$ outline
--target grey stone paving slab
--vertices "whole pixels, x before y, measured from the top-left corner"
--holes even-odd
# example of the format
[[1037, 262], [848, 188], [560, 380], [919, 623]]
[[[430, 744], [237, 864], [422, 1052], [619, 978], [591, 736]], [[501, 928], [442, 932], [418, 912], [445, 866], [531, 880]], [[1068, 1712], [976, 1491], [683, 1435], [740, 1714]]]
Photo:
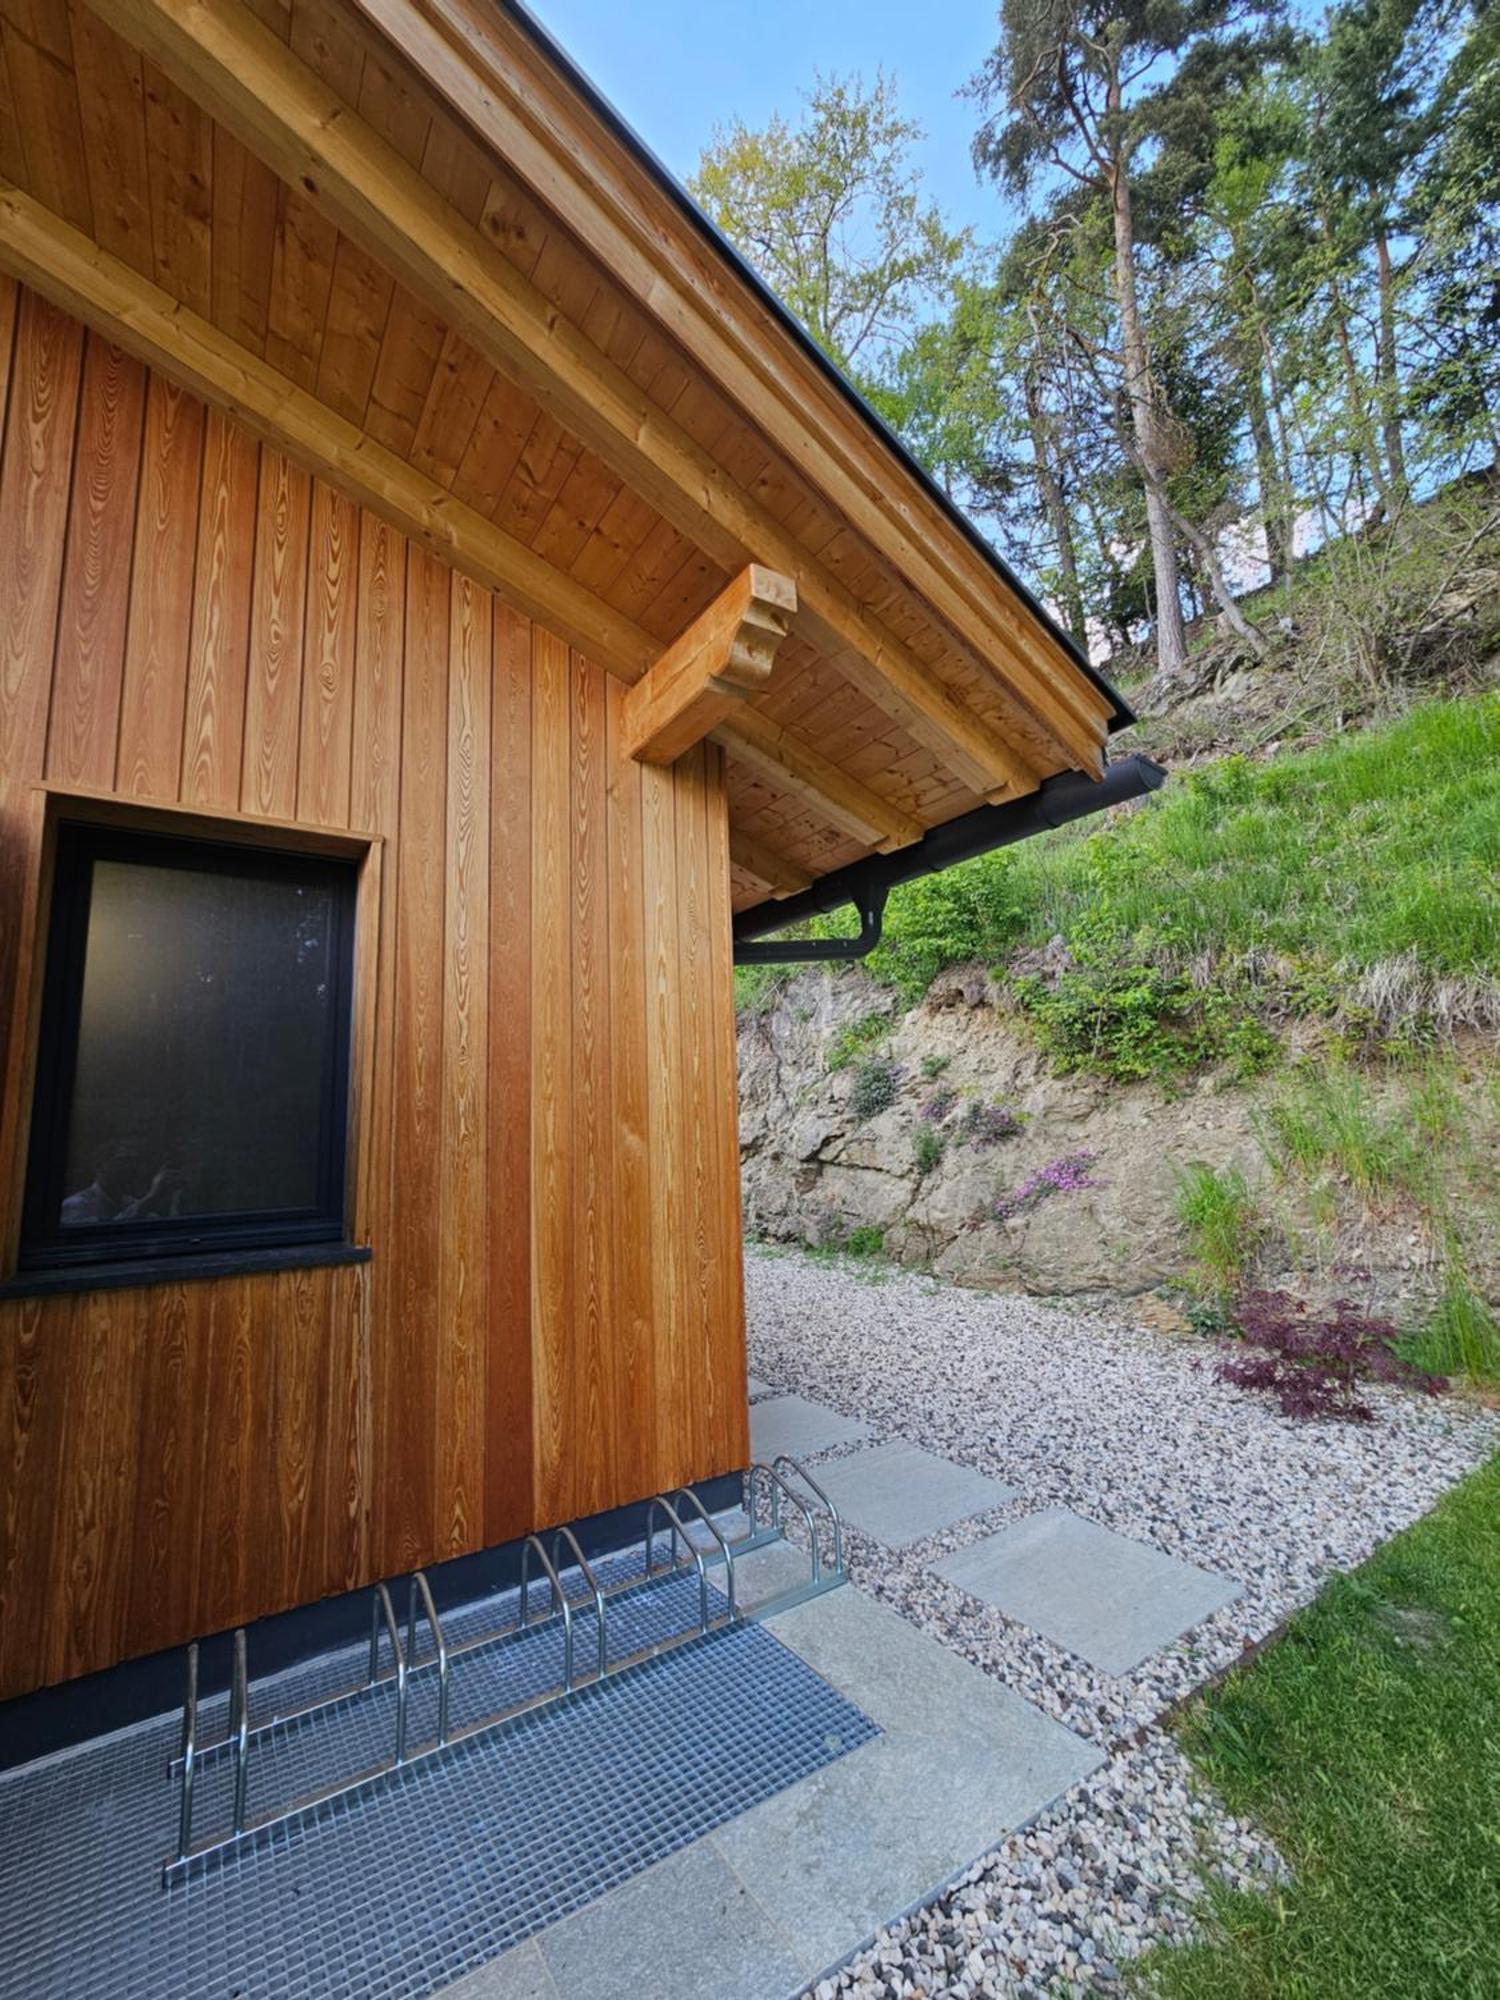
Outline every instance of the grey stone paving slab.
[[558, 1989], [547, 1969], [538, 1942], [532, 1939], [506, 1953], [456, 1983], [441, 1989], [441, 2000], [560, 2000]]
[[[449, 1993], [442, 2000], [609, 2000], [636, 1994], [654, 2000], [783, 2000], [859, 1949], [880, 1925], [932, 1896], [998, 1840], [1103, 1762], [1100, 1752], [886, 1608], [848, 1585], [771, 1618], [769, 1629], [878, 1723], [885, 1734], [617, 1887]], [[744, 1558], [747, 1595], [789, 1562], [801, 1569], [800, 1553], [783, 1546]]]
[[1121, 1536], [1067, 1510], [1056, 1508], [1037, 1512], [933, 1564], [934, 1572], [1110, 1674], [1125, 1674], [1242, 1593], [1232, 1578], [1192, 1566], [1149, 1546]]
[[749, 1399], [754, 1399], [767, 1396], [772, 1393], [771, 1385], [751, 1374], [748, 1378], [747, 1388]]
[[861, 1450], [819, 1469], [817, 1476], [845, 1520], [891, 1548], [902, 1549], [959, 1521], [998, 1507], [1017, 1496], [1017, 1489], [903, 1441], [889, 1441]]
[[801, 1985], [798, 1962], [786, 1940], [751, 1893], [704, 1839], [661, 1862], [540, 1935], [541, 1953], [563, 2000], [620, 2000], [620, 1995], [655, 2000], [778, 2000]]
[[710, 1842], [792, 1944], [802, 1981], [809, 1982], [860, 1947], [878, 1927], [939, 1890], [1006, 1832], [1034, 1815], [1103, 1761], [1101, 1752], [854, 1587], [846, 1587], [771, 1618], [770, 1628], [881, 1726], [885, 1735], [716, 1830]]
[[837, 1445], [861, 1441], [873, 1435], [868, 1425], [829, 1407], [790, 1393], [753, 1404], [750, 1411], [752, 1457], [767, 1464], [783, 1451], [797, 1458]]

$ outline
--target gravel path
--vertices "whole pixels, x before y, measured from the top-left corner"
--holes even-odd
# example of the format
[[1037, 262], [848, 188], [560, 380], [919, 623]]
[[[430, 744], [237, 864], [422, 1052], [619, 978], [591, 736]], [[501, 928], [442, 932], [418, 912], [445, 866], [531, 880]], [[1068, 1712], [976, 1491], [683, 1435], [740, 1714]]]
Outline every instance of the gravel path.
[[[1162, 1715], [1309, 1599], [1329, 1573], [1357, 1565], [1500, 1445], [1500, 1418], [1459, 1402], [1374, 1389], [1374, 1425], [1291, 1423], [1259, 1399], [1213, 1381], [1215, 1356], [1203, 1343], [1133, 1328], [1120, 1318], [957, 1289], [924, 1278], [753, 1250], [747, 1260], [751, 1371], [779, 1391], [795, 1390], [1020, 1488], [1018, 1500], [896, 1553], [851, 1530], [847, 1541], [853, 1580], [1110, 1754], [1110, 1761], [1047, 1814], [983, 1859], [952, 1892], [889, 1930], [836, 1980], [817, 1987], [818, 2000], [840, 1993], [1054, 1994], [1119, 1990], [1119, 1964], [1156, 1942], [1189, 1934], [1204, 1864], [1241, 1886], [1263, 1881], [1282, 1865], [1267, 1843], [1196, 1786]], [[1108, 1528], [1240, 1581], [1245, 1594], [1133, 1673], [1112, 1678], [933, 1575], [930, 1563], [1018, 1516], [1061, 1505]]]

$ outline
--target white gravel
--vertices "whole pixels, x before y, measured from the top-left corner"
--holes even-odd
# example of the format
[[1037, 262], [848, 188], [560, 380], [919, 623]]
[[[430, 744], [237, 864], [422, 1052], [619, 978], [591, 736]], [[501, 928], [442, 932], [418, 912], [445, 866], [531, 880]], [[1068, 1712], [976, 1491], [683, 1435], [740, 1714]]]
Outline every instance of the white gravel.
[[[1110, 1754], [1108, 1763], [1040, 1819], [1002, 1844], [941, 1900], [882, 1933], [871, 1948], [816, 1994], [1055, 1994], [1119, 1990], [1119, 1965], [1152, 1944], [1189, 1934], [1205, 1867], [1245, 1887], [1281, 1868], [1272, 1847], [1200, 1788], [1163, 1723], [1164, 1714], [1305, 1603], [1332, 1572], [1356, 1566], [1500, 1445], [1500, 1417], [1459, 1400], [1373, 1389], [1374, 1425], [1291, 1422], [1263, 1400], [1215, 1381], [1213, 1348], [1129, 1325], [1123, 1317], [956, 1289], [916, 1275], [753, 1250], [746, 1260], [751, 1372], [779, 1391], [797, 1391], [1020, 1488], [1018, 1500], [897, 1553], [854, 1531], [848, 1537], [851, 1579]], [[1062, 1505], [1108, 1528], [1240, 1581], [1244, 1595], [1133, 1673], [1113, 1678], [933, 1575], [932, 1560], [1023, 1514]]]

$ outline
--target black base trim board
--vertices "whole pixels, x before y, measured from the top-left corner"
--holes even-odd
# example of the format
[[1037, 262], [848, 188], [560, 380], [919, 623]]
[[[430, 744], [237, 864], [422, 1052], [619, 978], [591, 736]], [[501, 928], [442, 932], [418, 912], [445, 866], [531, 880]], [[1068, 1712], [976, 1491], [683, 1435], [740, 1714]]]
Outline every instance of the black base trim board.
[[[0, 1771], [141, 1721], [178, 1710], [183, 1697], [184, 1647], [177, 1646], [0, 1704]], [[252, 1683], [323, 1653], [368, 1639], [370, 1594], [368, 1586], [261, 1619], [246, 1628]], [[518, 1584], [523, 1537], [513, 1541], [429, 1567], [426, 1572], [440, 1613]], [[602, 1557], [644, 1536], [647, 1499], [572, 1524], [586, 1555]], [[228, 1689], [232, 1665], [233, 1632], [225, 1631], [200, 1640], [200, 1699]], [[693, 1489], [711, 1513], [737, 1505], [741, 1496], [740, 1474], [734, 1473], [697, 1483]]]

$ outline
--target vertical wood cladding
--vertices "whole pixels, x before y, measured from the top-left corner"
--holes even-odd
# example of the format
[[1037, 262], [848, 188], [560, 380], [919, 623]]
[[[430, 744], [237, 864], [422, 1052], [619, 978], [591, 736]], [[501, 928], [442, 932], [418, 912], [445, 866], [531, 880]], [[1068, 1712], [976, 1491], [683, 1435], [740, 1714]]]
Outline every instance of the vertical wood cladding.
[[0, 279], [0, 1005], [9, 1021], [38, 781], [372, 833], [383, 838], [374, 1064], [353, 1173], [370, 1264], [0, 1303], [0, 1697], [373, 1579], [741, 1465], [746, 1455], [725, 788], [718, 750], [703, 745], [670, 770], [641, 769], [619, 754], [622, 685], [279, 455], [29, 294]]

